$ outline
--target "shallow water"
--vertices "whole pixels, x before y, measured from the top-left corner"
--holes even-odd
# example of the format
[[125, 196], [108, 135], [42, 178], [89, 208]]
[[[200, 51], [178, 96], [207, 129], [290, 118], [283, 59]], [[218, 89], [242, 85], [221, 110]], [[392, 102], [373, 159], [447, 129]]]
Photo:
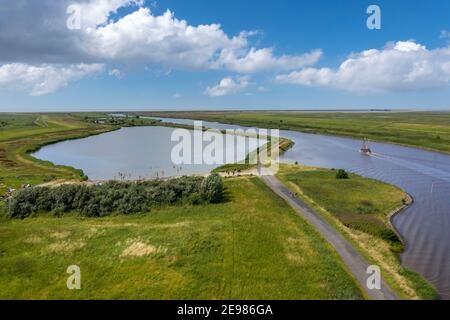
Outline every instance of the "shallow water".
[[[415, 201], [409, 208], [394, 218], [394, 225], [407, 242], [407, 247], [402, 257], [402, 263], [407, 267], [420, 273], [434, 284], [442, 298], [450, 300], [450, 156], [443, 154], [395, 145], [379, 143], [371, 143], [374, 156], [366, 156], [359, 153], [361, 142], [353, 139], [330, 136], [308, 134], [290, 131], [282, 131], [281, 136], [289, 138], [295, 142], [295, 146], [281, 157], [282, 161], [291, 162], [297, 161], [303, 164], [331, 168], [342, 168], [355, 173], [399, 186], [411, 195]], [[154, 177], [156, 173], [166, 176], [197, 173], [207, 173], [216, 166], [185, 166], [181, 169], [174, 168], [170, 161], [170, 151], [173, 145], [170, 141], [170, 135], [173, 129], [153, 127], [125, 128], [118, 131], [78, 140], [63, 142], [45, 147], [36, 153], [36, 157], [60, 164], [68, 165], [83, 169], [91, 179], [108, 179], [116, 177], [118, 172], [131, 172], [131, 178], [144, 177]], [[213, 122], [203, 122], [203, 126], [211, 128], [226, 129], [247, 128], [239, 126]], [[193, 120], [159, 118], [164, 121], [192, 125]]]

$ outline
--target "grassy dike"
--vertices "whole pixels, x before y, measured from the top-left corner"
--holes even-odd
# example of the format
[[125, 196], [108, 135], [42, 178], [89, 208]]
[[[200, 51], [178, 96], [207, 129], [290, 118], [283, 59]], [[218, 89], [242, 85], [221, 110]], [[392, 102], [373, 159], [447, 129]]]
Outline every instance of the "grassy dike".
[[391, 216], [406, 207], [411, 201], [408, 195], [396, 187], [376, 180], [364, 178], [354, 174], [350, 174], [348, 179], [336, 179], [336, 170], [315, 168], [295, 165], [282, 165], [278, 177], [281, 181], [345, 236], [361, 253], [370, 262], [380, 266], [389, 285], [404, 299], [434, 299], [438, 296], [434, 288], [418, 274], [408, 270], [401, 265], [399, 254], [403, 249], [403, 244], [390, 223]]
[[83, 180], [84, 176], [80, 170], [62, 166], [55, 166], [51, 163], [35, 159], [29, 155], [29, 153], [45, 145], [64, 140], [86, 137], [90, 135], [98, 134], [117, 129], [117, 127], [105, 125], [95, 125], [82, 121], [79, 116], [67, 114], [0, 114], [0, 120], [3, 124], [0, 130], [0, 196], [5, 193], [7, 187], [18, 188], [23, 184], [30, 184], [34, 185], [58, 179], [69, 180]]
[[[76, 215], [58, 218], [49, 215], [21, 220], [1, 219], [0, 227], [0, 299], [362, 299], [363, 295], [353, 279], [346, 271], [333, 249], [318, 235], [314, 229], [301, 219], [257, 178], [234, 178], [225, 180], [226, 198], [221, 204], [193, 206], [168, 207], [144, 215], [122, 216], [94, 219], [84, 219]], [[66, 268], [71, 265], [80, 265], [82, 274], [82, 291], [71, 291], [66, 289]]]
[[308, 112], [292, 111], [288, 112], [278, 111], [234, 111], [196, 112], [188, 111], [186, 112], [149, 112], [141, 114], [163, 117], [184, 118], [235, 124], [253, 127], [268, 128], [276, 128], [303, 132], [345, 136], [357, 138], [368, 138], [375, 141], [387, 142], [442, 152], [450, 154], [450, 112], [314, 112]]

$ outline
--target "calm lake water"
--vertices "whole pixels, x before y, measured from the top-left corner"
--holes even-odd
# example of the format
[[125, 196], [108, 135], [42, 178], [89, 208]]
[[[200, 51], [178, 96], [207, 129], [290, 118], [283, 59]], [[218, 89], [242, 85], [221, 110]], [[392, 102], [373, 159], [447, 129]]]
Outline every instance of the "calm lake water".
[[[450, 300], [450, 156], [443, 154], [394, 145], [379, 143], [370, 144], [375, 154], [369, 157], [358, 153], [362, 142], [354, 139], [329, 136], [308, 134], [290, 131], [281, 131], [281, 136], [289, 138], [296, 142], [295, 146], [281, 157], [283, 161], [330, 168], [342, 168], [355, 173], [399, 186], [411, 195], [415, 201], [408, 209], [394, 218], [394, 225], [407, 242], [407, 247], [402, 257], [402, 263], [407, 267], [420, 273], [436, 286], [442, 298]], [[170, 155], [173, 144], [170, 139], [172, 128], [147, 127], [143, 128], [125, 128], [118, 131], [78, 140], [63, 142], [45, 147], [33, 155], [38, 158], [83, 169], [91, 179], [108, 179], [117, 177], [118, 172], [130, 172], [132, 177], [153, 177], [157, 174], [168, 176], [209, 172], [215, 166], [188, 166], [181, 168], [174, 168], [170, 160]], [[205, 127], [221, 129], [248, 128], [239, 126], [210, 122], [202, 122]], [[173, 123], [193, 124], [193, 120], [159, 118]]]
[[[177, 145], [179, 140], [172, 142], [171, 137], [175, 129], [166, 127], [132, 127], [76, 140], [65, 141], [46, 146], [33, 154], [34, 157], [52, 162], [58, 165], [66, 165], [81, 169], [92, 180], [99, 180], [122, 179], [128, 180], [156, 178], [209, 173], [220, 165], [209, 164], [175, 165], [172, 160], [172, 149]], [[227, 145], [224, 139], [223, 153], [235, 148], [243, 149], [242, 156], [236, 153], [233, 161], [222, 161], [226, 163], [244, 160], [247, 154], [260, 146], [265, 144], [267, 140], [261, 139], [239, 137], [232, 135], [223, 136], [233, 142]], [[192, 143], [190, 149], [185, 149], [192, 154], [191, 160], [194, 164], [194, 145], [193, 131], [189, 131]], [[211, 143], [205, 141], [202, 145], [206, 146]]]

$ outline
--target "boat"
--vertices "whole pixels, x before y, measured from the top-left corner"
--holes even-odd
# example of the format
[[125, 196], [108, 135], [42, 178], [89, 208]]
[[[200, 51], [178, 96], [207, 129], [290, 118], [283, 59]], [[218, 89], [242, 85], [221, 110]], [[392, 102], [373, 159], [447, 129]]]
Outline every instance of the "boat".
[[372, 151], [369, 145], [369, 141], [366, 137], [363, 141], [363, 145], [361, 149], [360, 150], [361, 153], [367, 155], [371, 155], [372, 153]]

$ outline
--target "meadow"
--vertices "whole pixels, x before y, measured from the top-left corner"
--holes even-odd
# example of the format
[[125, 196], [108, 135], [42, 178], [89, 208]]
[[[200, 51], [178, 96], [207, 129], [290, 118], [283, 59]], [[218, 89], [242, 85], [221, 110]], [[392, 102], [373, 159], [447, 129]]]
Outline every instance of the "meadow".
[[337, 179], [337, 170], [317, 168], [294, 165], [283, 165], [278, 175], [280, 180], [303, 200], [328, 220], [328, 222], [341, 232], [367, 259], [382, 267], [386, 279], [392, 288], [404, 299], [435, 299], [437, 295], [435, 289], [417, 273], [408, 270], [401, 265], [399, 255], [404, 249], [404, 243], [391, 224], [390, 219], [392, 215], [399, 212], [411, 202], [410, 196], [397, 187], [375, 180], [348, 173], [348, 179]]
[[69, 114], [0, 114], [0, 122], [4, 123], [0, 130], [0, 196], [4, 194], [8, 188], [18, 189], [24, 184], [29, 184], [34, 185], [58, 179], [67, 180], [83, 180], [85, 178], [82, 172], [73, 168], [58, 166], [53, 166], [53, 164], [32, 158], [28, 153], [44, 145], [63, 140], [84, 137], [109, 131], [115, 128], [111, 126], [89, 124], [81, 119], [81, 115], [77, 116]]
[[[0, 299], [363, 299], [363, 294], [347, 271], [334, 251], [314, 230], [257, 178], [234, 178], [225, 180], [225, 199], [219, 204], [172, 206], [155, 210], [150, 213], [126, 216], [113, 216], [101, 218], [84, 218], [76, 214], [57, 218], [50, 214], [22, 220], [1, 218], [0, 226]], [[66, 289], [67, 269], [71, 265], [77, 265], [81, 267], [82, 289], [73, 291]]]
[[336, 179], [337, 171], [325, 169], [317, 169], [313, 170], [306, 170], [296, 171], [286, 174], [282, 174], [282, 179], [288, 184], [293, 184], [300, 188], [304, 194], [312, 199], [334, 215], [346, 227], [361, 231], [380, 238], [386, 241], [390, 244], [393, 251], [399, 252], [403, 251], [403, 246], [400, 239], [392, 229], [389, 223], [388, 214], [409, 203], [408, 196], [399, 188], [373, 180], [349, 173], [347, 179]]

